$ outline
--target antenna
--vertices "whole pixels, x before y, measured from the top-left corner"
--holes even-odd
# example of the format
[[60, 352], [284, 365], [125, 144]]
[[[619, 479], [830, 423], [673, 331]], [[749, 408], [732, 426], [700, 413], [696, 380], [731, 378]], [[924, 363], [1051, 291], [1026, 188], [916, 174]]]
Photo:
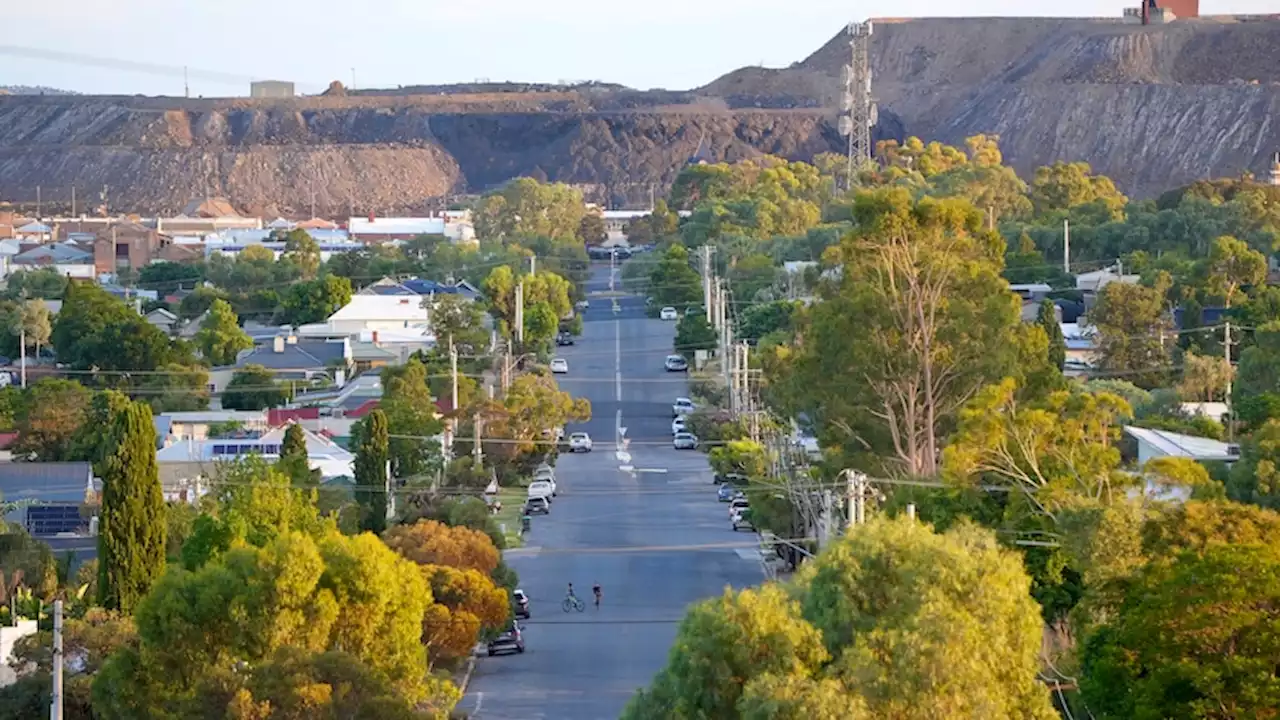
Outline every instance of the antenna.
[[869, 48], [872, 31], [872, 21], [861, 23], [852, 23], [847, 27], [850, 37], [851, 61], [843, 70], [844, 89], [841, 100], [841, 107], [844, 112], [840, 118], [838, 128], [841, 134], [848, 138], [848, 176], [846, 182], [846, 189], [853, 187], [855, 167], [870, 161], [872, 156], [871, 127], [878, 122], [878, 108], [871, 93], [872, 73], [869, 63]]

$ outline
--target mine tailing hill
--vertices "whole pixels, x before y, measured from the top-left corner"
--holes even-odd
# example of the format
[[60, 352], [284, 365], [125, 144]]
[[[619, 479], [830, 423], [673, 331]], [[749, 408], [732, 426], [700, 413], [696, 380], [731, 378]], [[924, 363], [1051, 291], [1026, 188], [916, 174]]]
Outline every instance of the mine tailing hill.
[[[839, 72], [848, 48], [842, 33], [802, 62], [785, 69], [743, 68], [690, 92], [638, 92], [607, 85], [572, 88], [539, 87], [429, 88], [283, 101], [17, 95], [0, 97], [0, 199], [32, 200], [39, 184], [47, 201], [69, 200], [72, 185], [94, 195], [106, 185], [111, 207], [172, 212], [194, 195], [224, 194], [245, 212], [304, 213], [313, 199], [323, 214], [411, 211], [431, 197], [483, 190], [521, 174], [587, 185], [597, 200], [635, 204], [662, 190], [691, 157], [733, 161], [766, 152], [801, 159], [844, 147], [834, 127]], [[871, 47], [874, 89], [882, 109], [878, 137], [913, 135], [957, 144], [972, 133], [999, 133], [1007, 160], [1026, 176], [1036, 166], [1058, 160], [1086, 160], [1134, 197], [1147, 197], [1192, 179], [1261, 171], [1280, 146], [1280, 19], [1203, 19], [1144, 27], [1099, 20], [987, 18], [877, 21]]]

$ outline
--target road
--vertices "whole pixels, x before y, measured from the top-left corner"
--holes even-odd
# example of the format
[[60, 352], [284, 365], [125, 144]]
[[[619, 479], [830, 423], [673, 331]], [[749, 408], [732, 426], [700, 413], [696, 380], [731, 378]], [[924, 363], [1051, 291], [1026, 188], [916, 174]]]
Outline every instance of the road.
[[[584, 333], [575, 346], [560, 349], [571, 371], [559, 377], [562, 389], [591, 400], [594, 417], [583, 426], [565, 429], [588, 431], [597, 445], [593, 453], [561, 456], [556, 469], [560, 493], [549, 516], [535, 516], [525, 548], [506, 554], [531, 599], [532, 619], [525, 621], [526, 653], [479, 659], [461, 708], [478, 720], [601, 719], [618, 717], [630, 696], [664, 666], [681, 617], [692, 602], [721, 593], [726, 586], [743, 587], [761, 582], [763, 576], [753, 534], [732, 532], [724, 505], [717, 502], [705, 456], [697, 451], [675, 451], [670, 444], [671, 403], [688, 392], [684, 374], [666, 373], [662, 361], [671, 350], [675, 323], [644, 318], [643, 297], [622, 298], [616, 314], [609, 299], [593, 297], [585, 316]], [[619, 419], [630, 442], [632, 472], [620, 471], [613, 444]], [[586, 612], [565, 614], [560, 606], [570, 582], [587, 604]], [[605, 289], [609, 271], [607, 267], [595, 269], [588, 291]], [[594, 582], [603, 587], [603, 604], [597, 611], [589, 599]]]

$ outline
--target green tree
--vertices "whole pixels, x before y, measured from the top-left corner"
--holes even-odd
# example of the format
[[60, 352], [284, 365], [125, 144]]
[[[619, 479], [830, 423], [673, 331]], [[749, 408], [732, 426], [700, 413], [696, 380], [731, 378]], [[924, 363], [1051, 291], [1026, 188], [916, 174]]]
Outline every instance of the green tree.
[[389, 445], [387, 416], [380, 410], [376, 408], [361, 422], [358, 437], [359, 441], [355, 455], [355, 482], [357, 489], [357, 497], [363, 509], [361, 527], [369, 532], [382, 533], [386, 528], [387, 521]]
[[199, 330], [194, 339], [195, 344], [205, 359], [213, 366], [224, 366], [233, 364], [241, 351], [253, 348], [253, 341], [239, 325], [238, 319], [230, 304], [221, 299], [215, 299], [209, 308], [208, 313], [202, 321]]
[[1273, 509], [1280, 509], [1280, 420], [1267, 420], [1242, 445], [1241, 459], [1232, 466], [1226, 485], [1227, 494], [1231, 499]]
[[665, 252], [661, 260], [650, 271], [647, 293], [654, 301], [655, 307], [672, 306], [680, 310], [701, 302], [703, 298], [703, 280], [690, 265], [688, 251], [682, 245], [672, 245]]
[[729, 269], [729, 283], [736, 299], [748, 303], [756, 301], [760, 295], [772, 289], [778, 281], [780, 269], [769, 256], [759, 253], [755, 253], [739, 259]]
[[[63, 304], [54, 324], [51, 341], [60, 361], [76, 369], [89, 370], [132, 372], [153, 370], [162, 365], [182, 360], [168, 337], [155, 326], [147, 322], [130, 307], [100, 287], [89, 285], [73, 284], [68, 287]], [[114, 381], [119, 376], [111, 376], [107, 380]]]
[[423, 300], [423, 304], [430, 304], [430, 325], [439, 347], [447, 348], [451, 346], [456, 346], [461, 354], [478, 354], [487, 348], [489, 341], [489, 332], [484, 326], [483, 311], [477, 303], [454, 294], [446, 294]]
[[795, 409], [808, 412], [823, 429], [823, 447], [845, 448], [850, 463], [864, 460], [873, 466], [887, 464], [913, 475], [934, 475], [943, 442], [942, 434], [961, 405], [980, 387], [1015, 370], [1020, 305], [1000, 275], [1004, 249], [1000, 237], [982, 228], [982, 215], [964, 200], [927, 198], [915, 203], [906, 189], [892, 188], [858, 194], [854, 207], [858, 229], [827, 254], [843, 267], [842, 279], [823, 290], [819, 301], [805, 314], [804, 341], [791, 362], [774, 364], [775, 376], [768, 381], [791, 387]]
[[[297, 704], [300, 694], [315, 697], [316, 705], [303, 718], [342, 699], [344, 691], [359, 699], [371, 683], [333, 678], [317, 687], [306, 672], [287, 672], [281, 656], [300, 659], [338, 652], [382, 679], [406, 705], [423, 704], [428, 717], [446, 717], [460, 696], [451, 683], [428, 677], [426, 659], [420, 640], [425, 612], [433, 597], [419, 570], [369, 534], [346, 538], [331, 531], [318, 538], [287, 532], [261, 547], [239, 546], [193, 572], [175, 569], [166, 574], [137, 608], [138, 643], [113, 653], [93, 684], [94, 712], [104, 720], [150, 717], [245, 717], [229, 711], [259, 706], [266, 697]], [[383, 704], [373, 704], [346, 717], [412, 717], [403, 714], [383, 715]]]
[[475, 211], [477, 235], [484, 240], [506, 240], [530, 237], [547, 237], [562, 241], [575, 241], [579, 236], [582, 220], [586, 211], [581, 193], [570, 186], [560, 183], [545, 183], [523, 176], [512, 181], [501, 189], [482, 198]]
[[1257, 718], [1273, 716], [1280, 705], [1280, 680], [1273, 671], [1280, 649], [1280, 556], [1273, 547], [1218, 545], [1199, 555], [1188, 554], [1171, 563], [1150, 565], [1140, 572], [1113, 620], [1087, 637], [1083, 650], [1081, 690], [1088, 706], [1100, 718]]
[[807, 707], [819, 718], [898, 718], [981, 717], [1055, 718], [1047, 690], [1038, 680], [1043, 625], [1038, 608], [1029, 595], [1030, 582], [1017, 555], [1000, 547], [993, 534], [965, 523], [941, 535], [922, 523], [904, 519], [871, 521], [830, 545], [799, 578], [791, 592], [776, 586], [743, 591], [695, 606], [682, 624], [667, 663], [650, 689], [640, 692], [623, 715], [629, 720], [656, 718], [765, 717], [775, 708], [785, 717], [809, 717], [798, 713]]
[[1030, 187], [1030, 195], [1036, 214], [1043, 215], [1065, 212], [1086, 205], [1095, 204], [1102, 209], [1103, 217], [1110, 220], [1121, 220], [1128, 200], [1108, 177], [1092, 174], [1092, 169], [1087, 163], [1079, 162], [1071, 163], [1057, 162], [1052, 165], [1037, 168]]
[[300, 276], [307, 281], [316, 278], [321, 262], [320, 248], [318, 244], [306, 229], [296, 228], [284, 234], [285, 249], [282, 255], [282, 260], [294, 264], [298, 269]]
[[290, 479], [291, 484], [300, 488], [317, 488], [320, 482], [320, 470], [310, 468], [310, 460], [303, 428], [298, 423], [291, 423], [285, 432], [276, 468]]
[[279, 313], [280, 323], [294, 326], [322, 322], [338, 310], [350, 302], [353, 293], [351, 283], [347, 278], [330, 275], [316, 279], [291, 283], [283, 296]]
[[182, 263], [160, 261], [150, 263], [139, 270], [138, 285], [157, 292], [161, 297], [174, 293], [181, 289], [190, 289], [200, 284], [204, 277], [204, 263]]
[[704, 314], [696, 313], [683, 315], [677, 324], [674, 340], [675, 350], [692, 362], [697, 350], [712, 350], [717, 347], [719, 340], [719, 335], [715, 329], [706, 319]]
[[34, 354], [38, 356], [41, 348], [49, 342], [52, 330], [49, 310], [41, 300], [29, 299], [17, 307], [9, 319], [9, 328], [12, 334], [19, 337], [20, 343], [24, 340], [28, 349], [34, 349]]
[[397, 437], [389, 439], [389, 454], [392, 476], [401, 480], [426, 474], [436, 468], [441, 458], [439, 441], [432, 440], [444, 430], [429, 385], [428, 368], [415, 356], [402, 366], [385, 368], [382, 372], [383, 395], [378, 407], [385, 417], [389, 434]]
[[586, 245], [593, 246], [599, 246], [608, 238], [606, 229], [602, 215], [594, 212], [589, 212], [584, 214], [579, 226], [579, 236]]
[[112, 439], [109, 452], [97, 470], [103, 481], [101, 520], [98, 543], [98, 602], [104, 607], [130, 614], [165, 568], [166, 533], [165, 508], [156, 459], [156, 433], [149, 406], [138, 403], [131, 403], [112, 418], [112, 425], [105, 430]]
[[1049, 354], [1048, 358], [1051, 365], [1061, 370], [1065, 367], [1066, 353], [1065, 339], [1057, 315], [1056, 305], [1050, 300], [1045, 299], [1041, 304], [1037, 317], [1037, 322], [1044, 330], [1049, 340]]
[[72, 460], [73, 441], [78, 431], [84, 424], [93, 395], [91, 391], [75, 381], [45, 377], [30, 387], [18, 410], [16, 424], [19, 435], [13, 449], [15, 457], [51, 462]]
[[1116, 282], [1109, 283], [1099, 292], [1097, 303], [1089, 314], [1089, 320], [1098, 331], [1099, 368], [1105, 372], [1121, 374], [1140, 386], [1158, 386], [1167, 377], [1174, 337], [1171, 320], [1166, 308], [1166, 294], [1170, 286], [1170, 279], [1163, 275], [1152, 287]]
[[9, 275], [6, 279], [5, 296], [12, 300], [19, 300], [25, 297], [52, 300], [62, 299], [70, 281], [68, 277], [64, 275], [55, 268], [50, 267], [31, 270], [18, 270]]
[[1265, 280], [1267, 272], [1267, 260], [1263, 254], [1249, 248], [1248, 244], [1229, 236], [1222, 236], [1214, 240], [1204, 264], [1207, 289], [1215, 296], [1221, 299], [1226, 307], [1230, 308], [1236, 300], [1240, 298], [1242, 288], [1260, 284]]
[[1224, 397], [1227, 387], [1236, 371], [1225, 357], [1200, 355], [1190, 351], [1184, 354], [1182, 359], [1183, 371], [1182, 379], [1176, 388], [1182, 398], [1189, 402], [1211, 402]]
[[176, 363], [160, 365], [153, 375], [144, 376], [134, 392], [144, 398], [156, 413], [194, 411], [206, 409], [210, 399], [208, 370], [202, 365], [184, 365]]
[[234, 372], [222, 395], [222, 404], [225, 409], [254, 411], [282, 406], [289, 400], [290, 394], [288, 388], [277, 382], [273, 373], [261, 365], [249, 364]]
[[502, 322], [509, 331], [514, 330], [517, 291], [522, 281], [524, 289], [523, 300], [527, 323], [530, 309], [539, 303], [547, 303], [556, 320], [570, 314], [573, 308], [572, 299], [572, 287], [569, 282], [557, 274], [543, 271], [533, 275], [516, 275], [508, 265], [494, 268], [483, 282], [483, 289], [490, 305], [490, 311], [494, 318]]

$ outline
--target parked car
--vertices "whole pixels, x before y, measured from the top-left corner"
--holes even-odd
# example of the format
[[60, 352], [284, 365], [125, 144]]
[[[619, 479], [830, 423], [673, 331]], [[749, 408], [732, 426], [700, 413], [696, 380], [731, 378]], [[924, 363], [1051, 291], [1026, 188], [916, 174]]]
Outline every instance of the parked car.
[[749, 503], [745, 497], [734, 497], [731, 501], [729, 508], [729, 514], [730, 518], [739, 513], [745, 510], [749, 507]]
[[672, 417], [676, 417], [685, 416], [693, 413], [696, 409], [692, 399], [681, 397], [675, 400], [672, 407]]
[[660, 313], [660, 319], [666, 321], [674, 321], [678, 319], [678, 314], [677, 309], [671, 306], [661, 308]]
[[536, 469], [533, 478], [533, 482], [544, 482], [549, 483], [551, 490], [551, 497], [558, 496], [558, 486], [554, 472], [549, 467]]
[[550, 511], [550, 503], [549, 498], [542, 496], [536, 496], [527, 498], [523, 511], [525, 515], [535, 515], [540, 514], [549, 515]]
[[493, 656], [505, 651], [509, 652], [524, 653], [525, 645], [520, 624], [513, 620], [506, 630], [488, 642], [488, 655]]
[[751, 514], [749, 509], [736, 514], [732, 516], [731, 521], [732, 529], [736, 532], [743, 529], [750, 531], [754, 531], [755, 529], [751, 521]]
[[574, 345], [575, 341], [573, 334], [567, 331], [560, 331], [556, 337], [556, 342], [557, 346], [569, 346]]
[[665, 358], [664, 365], [665, 369], [670, 372], [684, 372], [688, 370], [688, 364], [685, 358], [680, 355], [670, 355]]
[[589, 308], [589, 301], [585, 299], [578, 301], [575, 305], [575, 307], [580, 310], [584, 310]]
[[590, 435], [582, 431], [578, 433], [574, 433], [569, 436], [569, 448], [570, 452], [591, 452], [593, 445]]
[[513, 591], [513, 613], [515, 618], [522, 619], [527, 619], [531, 617], [528, 597], [522, 589], [517, 589]]
[[554, 358], [550, 364], [551, 372], [557, 374], [564, 374], [569, 372], [569, 367], [567, 361], [563, 358]]
[[717, 492], [717, 498], [719, 502], [730, 502], [733, 498], [735, 490], [729, 483], [722, 483]]
[[719, 474], [715, 474], [713, 482], [718, 483], [727, 483], [736, 487], [744, 487], [748, 484], [749, 480], [747, 476], [740, 473], [728, 473], [723, 475]]
[[697, 449], [698, 443], [697, 437], [690, 433], [686, 432], [682, 432], [674, 436], [673, 441], [673, 448], [679, 450], [693, 450]]
[[671, 424], [671, 430], [673, 435], [689, 431], [688, 430], [687, 423], [684, 417], [676, 417]]
[[554, 489], [552, 483], [547, 480], [536, 480], [528, 486], [528, 498], [542, 497], [546, 498], [549, 503], [554, 495]]

